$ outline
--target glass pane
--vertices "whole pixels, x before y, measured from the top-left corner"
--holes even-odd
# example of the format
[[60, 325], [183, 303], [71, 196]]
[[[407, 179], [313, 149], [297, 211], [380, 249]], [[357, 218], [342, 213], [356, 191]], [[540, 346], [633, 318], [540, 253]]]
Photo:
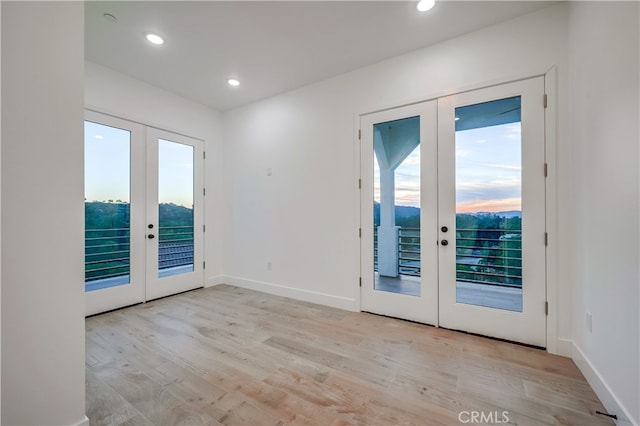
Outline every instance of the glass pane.
[[158, 278], [160, 278], [194, 271], [193, 259], [194, 253], [194, 219], [193, 215], [194, 191], [194, 147], [160, 139], [159, 144], [158, 192], [159, 208]]
[[130, 151], [131, 135], [129, 131], [91, 122], [85, 122], [85, 291], [91, 291], [130, 283]]
[[522, 242], [521, 121], [520, 96], [455, 109], [456, 123], [455, 142], [456, 170], [456, 302], [522, 312]]
[[421, 274], [420, 239], [420, 117], [412, 117], [374, 125], [374, 277], [374, 289], [378, 290], [417, 296], [421, 294], [420, 278]]

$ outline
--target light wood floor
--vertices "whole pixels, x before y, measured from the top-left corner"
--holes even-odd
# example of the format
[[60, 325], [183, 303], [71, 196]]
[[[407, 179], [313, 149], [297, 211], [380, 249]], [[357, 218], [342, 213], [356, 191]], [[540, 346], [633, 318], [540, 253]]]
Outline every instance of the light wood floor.
[[588, 425], [613, 424], [594, 413], [604, 408], [571, 360], [526, 347], [364, 313], [353, 313], [227, 286], [199, 290], [90, 318], [86, 320], [87, 412], [91, 425], [287, 425], [398, 425], [467, 424], [473, 411], [515, 424], [567, 424]]

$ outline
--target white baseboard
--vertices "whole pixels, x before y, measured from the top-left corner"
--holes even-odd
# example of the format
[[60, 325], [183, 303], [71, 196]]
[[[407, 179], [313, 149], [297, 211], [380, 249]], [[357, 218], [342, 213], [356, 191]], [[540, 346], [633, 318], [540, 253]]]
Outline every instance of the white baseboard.
[[558, 338], [556, 341], [556, 350], [555, 354], [558, 355], [569, 358], [572, 358], [573, 348], [573, 341], [568, 339]]
[[638, 425], [640, 419], [634, 419], [632, 415], [625, 408], [621, 403], [619, 399], [587, 357], [579, 346], [572, 342], [572, 358], [606, 409], [608, 413], [617, 415], [616, 425]]
[[90, 425], [90, 421], [88, 417], [85, 415], [83, 420], [82, 420], [74, 425], [75, 426], [88, 426]]
[[218, 275], [216, 276], [208, 277], [205, 283], [204, 287], [206, 288], [215, 286], [226, 283], [225, 282], [225, 277], [222, 275]]
[[223, 281], [227, 284], [239, 287], [258, 291], [270, 294], [323, 305], [351, 311], [359, 311], [355, 299], [346, 298], [327, 294], [269, 283], [246, 279], [241, 277], [225, 276]]

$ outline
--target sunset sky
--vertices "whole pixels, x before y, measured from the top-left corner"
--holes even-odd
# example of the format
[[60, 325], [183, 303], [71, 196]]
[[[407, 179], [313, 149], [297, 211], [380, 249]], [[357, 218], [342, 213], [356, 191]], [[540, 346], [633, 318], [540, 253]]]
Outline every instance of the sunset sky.
[[[513, 123], [456, 132], [456, 212], [461, 213], [490, 212], [521, 210], [521, 123]], [[419, 207], [420, 147], [418, 146], [396, 170], [396, 205]], [[379, 172], [377, 161], [374, 160], [374, 181], [379, 183]], [[379, 202], [379, 186], [374, 188], [374, 198]]]

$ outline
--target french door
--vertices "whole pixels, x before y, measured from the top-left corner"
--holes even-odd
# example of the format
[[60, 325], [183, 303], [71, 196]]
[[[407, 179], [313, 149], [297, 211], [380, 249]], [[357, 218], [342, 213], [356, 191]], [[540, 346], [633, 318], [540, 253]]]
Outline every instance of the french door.
[[87, 111], [85, 123], [85, 284], [86, 314], [89, 315], [173, 294], [203, 286], [203, 150], [202, 141], [94, 112]]
[[544, 347], [546, 343], [544, 128], [544, 78], [540, 77], [450, 96], [414, 105], [361, 116], [362, 230], [362, 282], [361, 301], [363, 310]]
[[430, 101], [361, 117], [361, 172], [362, 176], [361, 195], [362, 250], [361, 269], [362, 282], [361, 301], [363, 310], [435, 325], [438, 321], [438, 248], [435, 243], [437, 239], [437, 102]]

